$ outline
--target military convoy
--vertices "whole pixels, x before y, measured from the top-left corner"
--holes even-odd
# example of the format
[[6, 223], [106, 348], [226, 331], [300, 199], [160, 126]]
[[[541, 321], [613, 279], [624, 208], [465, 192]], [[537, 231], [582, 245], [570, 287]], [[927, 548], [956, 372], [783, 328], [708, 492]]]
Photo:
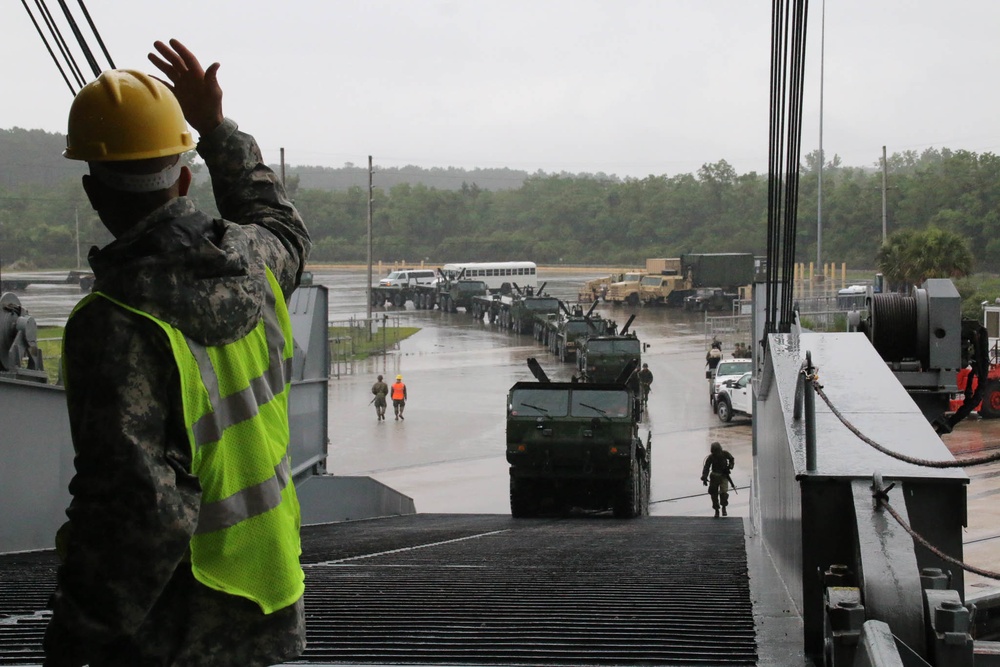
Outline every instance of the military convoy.
[[432, 309], [436, 306], [443, 312], [457, 312], [458, 308], [464, 308], [468, 313], [474, 297], [486, 295], [490, 292], [485, 281], [476, 279], [469, 279], [460, 274], [453, 274], [440, 271], [404, 269], [392, 272], [377, 285], [371, 287], [371, 304], [376, 307], [388, 304], [403, 308], [407, 302], [413, 302], [415, 309]]
[[[443, 312], [456, 312], [461, 308], [478, 320], [485, 320], [503, 330], [522, 335], [530, 334], [564, 363], [579, 360], [581, 350], [588, 339], [617, 335], [617, 326], [614, 321], [594, 315], [597, 301], [585, 313], [581, 306], [569, 307], [559, 299], [545, 293], [545, 283], [535, 289], [534, 284], [535, 274], [519, 267], [508, 270], [524, 270], [529, 283], [522, 287], [516, 282], [501, 282], [496, 290], [491, 287], [508, 274], [469, 279], [467, 275], [471, 267], [481, 275], [487, 273], [480, 265], [466, 264], [457, 271], [448, 269], [449, 265], [438, 271], [437, 278], [431, 283], [425, 277], [420, 283], [409, 281], [410, 276], [418, 274], [418, 270], [399, 270], [392, 273], [396, 280], [383, 280], [380, 286], [372, 288], [372, 305], [389, 303], [400, 307], [411, 300], [416, 309], [432, 309], [436, 306]], [[634, 335], [628, 340], [637, 341]]]
[[[651, 433], [644, 443], [638, 433], [638, 420], [633, 410], [634, 394], [624, 382], [597, 383], [551, 382], [535, 359], [527, 362], [538, 382], [517, 382], [510, 390], [507, 398], [506, 457], [509, 464], [511, 515], [517, 519], [551, 512], [563, 513], [571, 508], [602, 511], [610, 509], [618, 518], [633, 518], [648, 514], [651, 458]], [[626, 369], [629, 374], [636, 368], [631, 365]]]

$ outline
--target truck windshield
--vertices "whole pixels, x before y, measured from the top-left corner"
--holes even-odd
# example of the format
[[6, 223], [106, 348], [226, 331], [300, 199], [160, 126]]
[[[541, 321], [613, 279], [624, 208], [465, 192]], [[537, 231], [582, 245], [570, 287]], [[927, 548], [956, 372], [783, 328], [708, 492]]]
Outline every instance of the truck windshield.
[[525, 309], [533, 311], [559, 311], [559, 304], [557, 298], [532, 298], [524, 301]]
[[640, 352], [640, 344], [638, 339], [632, 338], [627, 339], [609, 340], [599, 340], [591, 339], [587, 344], [587, 349], [589, 353], [609, 354], [614, 353], [625, 353], [638, 355]]
[[510, 415], [515, 416], [538, 416], [561, 417], [568, 415], [568, 392], [560, 391], [552, 391], [529, 389], [521, 389], [513, 392], [510, 409]]
[[603, 415], [609, 417], [624, 417], [630, 415], [629, 397], [627, 392], [619, 390], [598, 391], [588, 390], [586, 391], [574, 391], [571, 412], [571, 416], [578, 417], [592, 417], [598, 415]]

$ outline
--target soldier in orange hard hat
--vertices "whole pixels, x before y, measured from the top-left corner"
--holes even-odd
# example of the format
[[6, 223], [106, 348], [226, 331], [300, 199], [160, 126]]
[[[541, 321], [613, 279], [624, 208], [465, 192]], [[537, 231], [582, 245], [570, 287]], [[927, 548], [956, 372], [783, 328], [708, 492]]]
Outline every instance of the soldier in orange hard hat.
[[396, 381], [391, 388], [391, 396], [393, 403], [394, 412], [397, 420], [404, 419], [403, 413], [407, 397], [407, 390], [406, 386], [402, 381], [402, 375], [396, 375]]

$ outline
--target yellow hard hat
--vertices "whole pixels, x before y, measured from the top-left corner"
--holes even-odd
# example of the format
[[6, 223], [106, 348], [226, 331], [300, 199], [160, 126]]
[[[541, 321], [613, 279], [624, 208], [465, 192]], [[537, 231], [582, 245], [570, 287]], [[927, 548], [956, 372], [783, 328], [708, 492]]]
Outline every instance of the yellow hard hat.
[[181, 107], [173, 94], [164, 84], [144, 73], [134, 70], [110, 70], [104, 72], [79, 92], [72, 103], [68, 122], [67, 147], [63, 154], [66, 158], [94, 162], [136, 160], [176, 155], [195, 148], [195, 143], [185, 121]]
[[397, 375], [396, 378], [397, 382], [398, 381], [402, 380], [402, 375]]

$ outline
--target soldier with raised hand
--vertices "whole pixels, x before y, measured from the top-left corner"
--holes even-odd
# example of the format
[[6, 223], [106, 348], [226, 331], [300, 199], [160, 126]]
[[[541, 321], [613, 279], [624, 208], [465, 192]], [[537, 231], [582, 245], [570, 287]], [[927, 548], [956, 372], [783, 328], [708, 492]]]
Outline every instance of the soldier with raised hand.
[[[298, 507], [289, 460], [288, 400], [293, 344], [286, 299], [297, 286], [310, 246], [307, 230], [275, 174], [264, 164], [257, 143], [223, 115], [217, 62], [205, 69], [187, 48], [173, 40], [155, 43], [150, 59], [168, 83], [134, 70], [108, 70], [78, 93], [70, 110], [66, 157], [90, 164], [82, 183], [92, 205], [116, 240], [88, 255], [95, 277], [94, 292], [79, 303], [66, 324], [63, 356], [68, 409], [76, 459], [68, 518], [57, 539], [62, 559], [44, 644], [46, 666], [190, 665], [239, 666], [276, 664], [301, 654], [305, 641]], [[205, 214], [186, 196], [192, 175], [179, 156], [195, 147], [208, 166], [221, 219]], [[185, 120], [201, 136], [196, 147]]]

